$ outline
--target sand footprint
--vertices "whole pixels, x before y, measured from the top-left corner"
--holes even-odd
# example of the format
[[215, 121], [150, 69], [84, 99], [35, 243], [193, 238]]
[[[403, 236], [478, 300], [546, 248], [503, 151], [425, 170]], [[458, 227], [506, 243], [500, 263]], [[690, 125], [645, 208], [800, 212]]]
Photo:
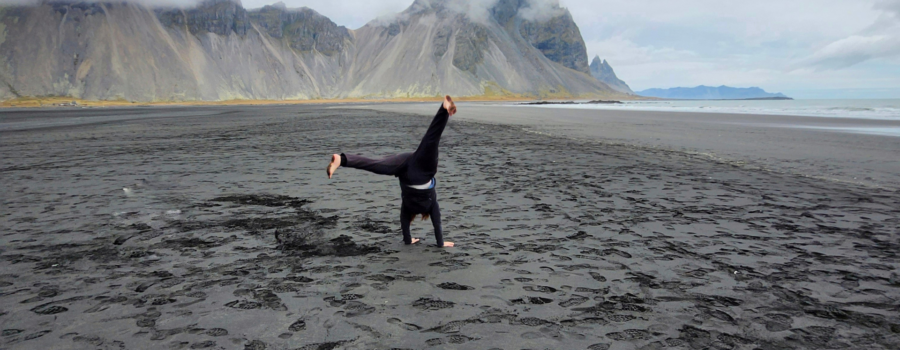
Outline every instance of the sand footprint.
[[532, 297], [526, 296], [521, 298], [511, 300], [512, 304], [529, 305], [540, 305], [547, 304], [553, 302], [553, 300], [548, 298], [538, 297]]
[[589, 272], [590, 276], [595, 280], [601, 282], [606, 282], [607, 280], [604, 276], [599, 273], [595, 272]]
[[524, 286], [523, 289], [530, 292], [551, 293], [555, 293], [558, 289], [548, 286], [536, 285], [538, 286]]
[[417, 300], [411, 305], [415, 308], [423, 310], [436, 310], [450, 308], [454, 307], [455, 303], [449, 301], [445, 301], [437, 299], [425, 298], [421, 298]]
[[209, 336], [216, 337], [224, 336], [228, 335], [228, 331], [226, 329], [220, 328], [211, 328], [206, 331], [205, 334]]
[[445, 344], [462, 344], [473, 340], [477, 340], [480, 338], [475, 338], [462, 335], [452, 335], [444, 339], [438, 338], [429, 339], [425, 343], [430, 346], [435, 346]]
[[650, 338], [650, 334], [647, 330], [631, 329], [627, 329], [621, 332], [617, 332], [607, 333], [606, 336], [610, 339], [618, 341], [629, 340], [645, 340]]
[[388, 318], [388, 323], [396, 325], [408, 331], [418, 331], [422, 329], [423, 328], [419, 326], [414, 324], [409, 323], [405, 323], [401, 320], [397, 318]]
[[449, 290], [473, 290], [476, 289], [470, 286], [463, 285], [452, 282], [445, 282], [443, 283], [437, 285], [437, 286], [442, 289]]
[[68, 311], [68, 309], [64, 307], [53, 305], [47, 304], [43, 304], [30, 310], [37, 314], [42, 315], [51, 315], [60, 313]]
[[211, 341], [198, 342], [191, 344], [190, 348], [193, 349], [205, 349], [212, 348], [216, 347], [216, 343], [217, 342], [209, 340]]
[[291, 332], [298, 332], [303, 330], [306, 329], [306, 324], [304, 320], [300, 319], [290, 325], [288, 328]]
[[567, 300], [560, 302], [559, 305], [563, 307], [570, 307], [579, 305], [584, 303], [588, 301], [590, 299], [588, 298], [583, 296], [577, 295], [573, 295], [573, 297]]

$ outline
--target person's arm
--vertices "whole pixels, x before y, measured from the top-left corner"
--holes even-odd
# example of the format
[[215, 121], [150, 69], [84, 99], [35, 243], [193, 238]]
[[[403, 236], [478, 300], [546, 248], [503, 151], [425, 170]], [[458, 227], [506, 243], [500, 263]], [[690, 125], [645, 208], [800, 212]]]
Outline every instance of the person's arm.
[[408, 245], [414, 243], [410, 233], [410, 226], [413, 216], [409, 213], [401, 206], [401, 229], [404, 243]]
[[444, 247], [445, 243], [443, 239], [441, 222], [440, 209], [437, 200], [435, 200], [432, 206], [430, 217], [434, 228], [436, 243], [436, 247]]

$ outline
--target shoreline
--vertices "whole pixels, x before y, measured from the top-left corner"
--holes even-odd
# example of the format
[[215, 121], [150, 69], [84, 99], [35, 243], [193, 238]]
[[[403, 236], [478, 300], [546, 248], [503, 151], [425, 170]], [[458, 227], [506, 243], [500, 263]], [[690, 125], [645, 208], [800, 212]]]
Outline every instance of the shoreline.
[[[538, 106], [546, 108], [598, 109], [633, 111], [688, 113], [736, 114], [743, 115], [774, 116], [793, 116], [825, 118], [871, 119], [876, 120], [900, 120], [900, 99], [896, 99], [896, 105], [881, 107], [818, 106], [814, 104], [829, 100], [810, 100], [806, 103], [804, 100], [780, 101], [775, 102], [792, 102], [797, 101], [800, 105], [795, 106], [785, 105], [755, 105], [751, 104], [731, 105], [716, 104], [716, 102], [741, 102], [739, 101], [720, 100], [642, 101], [626, 101], [620, 104], [550, 103]], [[754, 101], [764, 103], [773, 101]], [[703, 102], [713, 102], [707, 105]], [[868, 101], [866, 100], [852, 100], [856, 101]], [[753, 101], [743, 101], [752, 103]]]

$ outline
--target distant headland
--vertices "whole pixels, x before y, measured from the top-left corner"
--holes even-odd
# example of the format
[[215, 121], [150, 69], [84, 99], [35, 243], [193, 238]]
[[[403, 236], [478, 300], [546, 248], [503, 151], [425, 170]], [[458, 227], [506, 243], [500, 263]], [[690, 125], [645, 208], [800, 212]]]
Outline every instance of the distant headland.
[[694, 88], [680, 87], [665, 89], [654, 88], [636, 92], [636, 94], [641, 96], [668, 99], [685, 99], [708, 100], [791, 100], [793, 99], [781, 93], [769, 93], [758, 87], [739, 88], [724, 86], [714, 87], [701, 85]]

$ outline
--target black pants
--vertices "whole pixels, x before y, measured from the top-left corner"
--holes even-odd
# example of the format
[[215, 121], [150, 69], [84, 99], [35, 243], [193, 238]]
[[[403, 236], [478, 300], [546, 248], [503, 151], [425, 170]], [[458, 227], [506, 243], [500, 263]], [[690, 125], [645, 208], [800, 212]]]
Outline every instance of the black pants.
[[379, 159], [372, 159], [357, 155], [347, 154], [341, 154], [342, 160], [342, 166], [364, 170], [377, 174], [396, 176], [400, 181], [402, 202], [401, 209], [401, 226], [405, 244], [411, 244], [410, 223], [412, 217], [418, 214], [429, 214], [435, 231], [436, 245], [442, 248], [443, 242], [440, 212], [435, 189], [419, 190], [409, 187], [411, 185], [420, 185], [428, 183], [434, 178], [437, 170], [440, 138], [449, 118], [449, 114], [442, 105], [415, 152], [398, 154]]

